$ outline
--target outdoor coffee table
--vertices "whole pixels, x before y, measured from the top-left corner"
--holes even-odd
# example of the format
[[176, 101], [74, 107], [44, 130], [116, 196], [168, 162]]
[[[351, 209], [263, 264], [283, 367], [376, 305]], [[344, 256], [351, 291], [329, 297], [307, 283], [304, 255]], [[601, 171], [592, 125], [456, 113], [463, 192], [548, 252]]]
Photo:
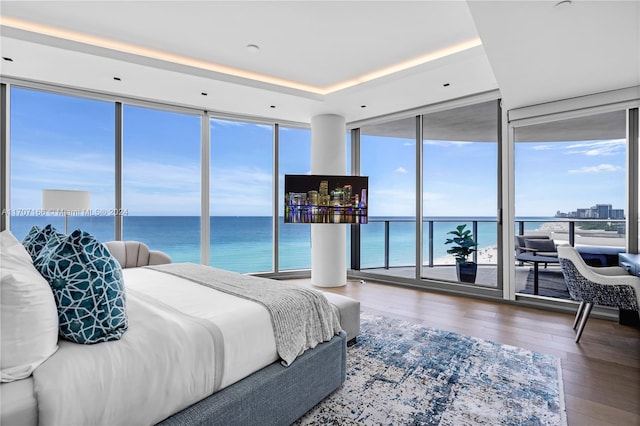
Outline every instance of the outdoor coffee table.
[[520, 253], [516, 258], [516, 260], [533, 264], [534, 270], [533, 294], [538, 296], [538, 281], [539, 271], [538, 273], [540, 263], [550, 264], [554, 263], [558, 264], [559, 262], [558, 257], [548, 256], [536, 255], [532, 253]]

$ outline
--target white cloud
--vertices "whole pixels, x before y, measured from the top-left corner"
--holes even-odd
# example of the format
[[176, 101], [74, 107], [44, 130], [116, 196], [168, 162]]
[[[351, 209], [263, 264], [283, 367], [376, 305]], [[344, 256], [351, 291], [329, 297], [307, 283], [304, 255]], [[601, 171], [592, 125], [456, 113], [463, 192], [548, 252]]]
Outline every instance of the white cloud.
[[210, 121], [210, 127], [218, 126], [223, 127], [244, 127], [250, 124], [250, 123], [240, 121], [212, 118]]
[[396, 173], [405, 174], [407, 173], [407, 170], [406, 169], [402, 167], [398, 167], [394, 172]]
[[143, 188], [147, 191], [152, 192], [156, 190], [160, 190], [164, 193], [168, 190], [173, 190], [177, 192], [181, 192], [186, 190], [199, 188], [201, 175], [199, 162], [180, 164], [168, 164], [150, 161], [140, 160], [124, 160], [123, 178], [125, 190], [128, 188]]
[[254, 124], [254, 126], [256, 126], [264, 130], [266, 130], [270, 132], [273, 130], [273, 126], [272, 125], [260, 124]]
[[606, 156], [618, 154], [626, 149], [626, 140], [612, 140], [610, 141], [601, 141], [577, 143], [567, 146], [567, 154], [580, 154], [590, 156]]
[[423, 200], [426, 201], [434, 201], [441, 200], [446, 198], [443, 193], [427, 192], [423, 192]]
[[232, 120], [228, 120], [212, 118], [210, 122], [210, 128], [215, 128], [215, 126], [224, 127], [246, 127], [251, 126], [260, 128], [265, 130], [272, 131], [273, 127], [272, 125], [252, 123], [245, 122]]
[[531, 149], [537, 151], [550, 151], [554, 150], [565, 151], [565, 154], [570, 155], [604, 156], [615, 155], [626, 149], [626, 140], [618, 140], [596, 141], [591, 141], [577, 142], [569, 144], [561, 142], [552, 142], [538, 145], [534, 145]]
[[49, 155], [28, 154], [24, 155], [15, 155], [13, 158], [14, 164], [21, 164], [32, 173], [35, 169], [39, 173], [52, 171], [76, 174], [84, 172], [92, 172], [90, 173], [103, 172], [114, 173], [115, 168], [113, 156], [96, 154], [86, 154], [78, 153], [70, 157], [68, 156], [55, 158]]
[[161, 193], [153, 192], [154, 193], [137, 190], [128, 190], [125, 187], [124, 194], [123, 207], [128, 215], [134, 216], [139, 215], [172, 215], [181, 216], [183, 215], [196, 216], [200, 215], [200, 191], [165, 192]]
[[461, 147], [470, 144], [474, 142], [460, 141], [454, 141], [434, 140], [424, 140], [423, 143], [425, 145], [441, 146], [445, 147], [452, 146], [457, 147]]
[[549, 145], [534, 145], [532, 149], [537, 151], [541, 151], [557, 149]]
[[38, 192], [37, 196], [32, 199], [31, 203], [41, 204], [39, 192], [43, 188], [88, 190], [93, 194], [104, 192], [114, 192], [114, 178], [115, 168], [113, 156], [96, 154], [78, 154], [71, 157], [67, 156], [62, 158], [40, 154], [28, 154], [24, 155], [18, 154], [14, 158], [11, 180], [14, 193], [13, 197], [19, 192], [30, 190]]
[[369, 216], [411, 216], [415, 215], [415, 194], [412, 190], [388, 188], [380, 189], [370, 187], [369, 196]]
[[271, 195], [272, 187], [272, 174], [268, 171], [247, 167], [236, 167], [227, 169], [215, 168], [211, 173], [211, 215], [235, 215], [262, 216], [271, 214], [272, 199]]
[[567, 172], [571, 173], [589, 173], [610, 172], [614, 172], [622, 170], [622, 167], [609, 164], [602, 164], [595, 166], [586, 166], [576, 169], [572, 169]]

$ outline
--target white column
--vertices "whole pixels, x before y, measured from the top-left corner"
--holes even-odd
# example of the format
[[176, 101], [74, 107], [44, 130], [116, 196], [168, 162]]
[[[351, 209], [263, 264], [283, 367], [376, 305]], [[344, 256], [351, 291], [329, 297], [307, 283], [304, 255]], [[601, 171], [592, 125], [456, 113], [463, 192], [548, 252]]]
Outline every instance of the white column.
[[[313, 286], [324, 287], [338, 287], [346, 284], [346, 224], [311, 224], [311, 278]], [[312, 137], [311, 148], [311, 174], [346, 175], [346, 122], [344, 117], [331, 114], [325, 114], [312, 117], [311, 124]]]

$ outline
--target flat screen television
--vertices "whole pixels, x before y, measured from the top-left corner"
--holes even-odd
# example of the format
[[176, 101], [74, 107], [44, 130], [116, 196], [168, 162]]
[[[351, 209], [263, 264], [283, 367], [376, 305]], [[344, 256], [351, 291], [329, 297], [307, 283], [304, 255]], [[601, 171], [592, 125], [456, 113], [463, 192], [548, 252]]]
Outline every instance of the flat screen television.
[[325, 223], [367, 224], [368, 216], [368, 177], [360, 176], [316, 175], [284, 175], [284, 223]]

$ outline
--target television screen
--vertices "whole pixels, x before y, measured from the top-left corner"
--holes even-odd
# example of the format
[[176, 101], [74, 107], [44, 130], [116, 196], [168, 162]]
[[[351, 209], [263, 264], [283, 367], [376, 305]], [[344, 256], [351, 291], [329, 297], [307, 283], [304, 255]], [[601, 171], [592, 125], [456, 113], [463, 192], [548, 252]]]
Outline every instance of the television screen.
[[368, 207], [367, 203], [368, 183], [368, 177], [358, 176], [314, 175], [285, 175], [284, 184], [284, 223], [333, 223], [366, 224]]

